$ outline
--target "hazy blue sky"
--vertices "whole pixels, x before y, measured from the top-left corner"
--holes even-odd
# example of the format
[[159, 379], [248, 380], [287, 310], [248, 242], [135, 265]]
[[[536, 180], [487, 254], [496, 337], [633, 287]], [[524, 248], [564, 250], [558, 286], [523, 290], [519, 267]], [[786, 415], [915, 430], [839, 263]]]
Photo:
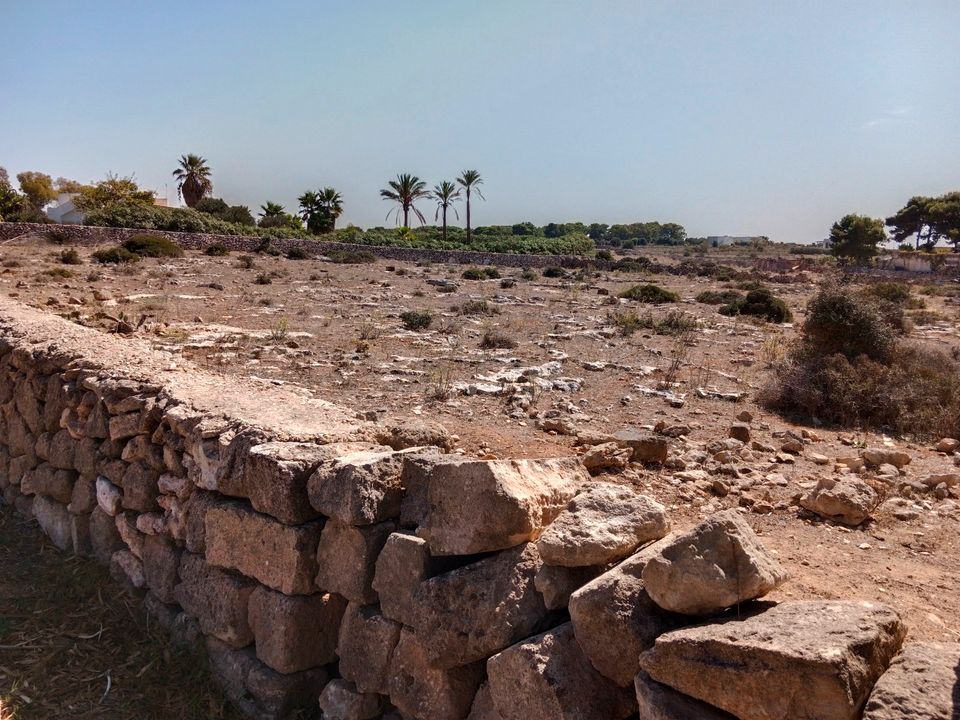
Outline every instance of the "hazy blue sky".
[[0, 163], [12, 173], [32, 168], [89, 182], [111, 171], [135, 175], [143, 185], [176, 196], [170, 174], [180, 153], [199, 152], [211, 162], [216, 195], [254, 207], [269, 199], [292, 207], [303, 189], [332, 184], [345, 196], [344, 222], [378, 226], [389, 209], [377, 192], [397, 171], [413, 172], [433, 184], [474, 166], [484, 175], [487, 201], [475, 207], [475, 224], [580, 220], [614, 222], [655, 219], [680, 222], [693, 234], [766, 234], [781, 240], [810, 241], [822, 238], [835, 218], [849, 211], [889, 215], [911, 195], [960, 190], [960, 2], [953, 0], [658, 1], [624, 0], [429, 0], [255, 1], [0, 1], [0, 43], [6, 59], [0, 77]]

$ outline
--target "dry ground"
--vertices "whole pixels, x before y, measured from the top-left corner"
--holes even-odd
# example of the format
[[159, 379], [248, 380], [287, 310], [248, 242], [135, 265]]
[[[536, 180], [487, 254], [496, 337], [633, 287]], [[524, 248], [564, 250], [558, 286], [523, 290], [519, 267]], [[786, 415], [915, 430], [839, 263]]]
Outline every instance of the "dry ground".
[[[717, 315], [716, 307], [694, 302], [701, 290], [729, 288], [729, 283], [667, 274], [570, 273], [569, 277], [524, 279], [518, 269], [499, 270], [514, 282], [462, 280], [463, 266], [414, 264], [380, 260], [374, 264], [340, 265], [317, 259], [210, 257], [192, 251], [182, 258], [117, 267], [90, 264], [88, 248], [78, 248], [84, 264], [64, 265], [57, 260], [61, 248], [34, 238], [0, 244], [0, 292], [107, 331], [121, 318], [140, 327], [137, 334], [183, 358], [230, 377], [256, 376], [304, 387], [323, 398], [378, 418], [414, 415], [440, 421], [459, 437], [458, 447], [478, 456], [545, 456], [578, 452], [572, 436], [538, 428], [538, 420], [553, 418], [581, 430], [612, 432], [624, 426], [688, 425], [688, 450], [724, 438], [739, 411], [753, 413], [753, 439], [778, 448], [784, 431], [800, 432], [804, 429], [755, 405], [753, 397], [793, 338], [819, 278], [816, 273], [792, 273], [791, 282], [771, 285], [795, 313], [795, 325], [770, 325]], [[892, 442], [912, 453], [909, 475], [956, 471], [951, 458], [932, 451], [930, 441], [914, 442], [847, 430], [812, 428], [816, 436], [792, 465], [777, 463], [773, 452], [759, 450], [741, 463], [744, 491], [717, 498], [672, 479], [673, 470], [630, 469], [615, 479], [638, 486], [671, 506], [676, 527], [690, 524], [707, 511], [739, 505], [753, 509], [749, 519], [793, 575], [779, 597], [865, 598], [887, 602], [903, 612], [914, 638], [960, 641], [960, 516], [957, 499], [918, 498], [918, 517], [904, 522], [883, 511], [865, 528], [850, 530], [802, 514], [793, 501], [802, 489], [833, 469], [815, 464], [807, 457], [814, 452], [831, 458], [855, 453], [858, 447]], [[949, 347], [960, 345], [957, 300], [915, 285], [930, 314], [913, 333], [921, 341]], [[622, 336], [611, 322], [611, 313], [631, 311], [659, 319], [676, 309], [697, 320], [697, 329], [681, 338], [645, 330]], [[495, 374], [534, 366], [543, 381], [523, 413], [504, 394], [461, 394], [462, 386], [498, 393], [506, 386]], [[615, 299], [618, 291], [648, 280], [680, 293], [677, 305], [652, 307]], [[399, 316], [405, 310], [430, 310], [432, 327], [419, 333], [405, 330]], [[487, 330], [502, 332], [517, 343], [515, 348], [495, 350], [480, 347]], [[686, 400], [679, 408], [650, 393], [672, 379]], [[697, 388], [746, 394], [740, 402], [698, 397]], [[486, 301], [489, 315], [465, 315], [456, 309], [471, 301]], [[456, 284], [454, 292], [443, 292], [438, 280]]]

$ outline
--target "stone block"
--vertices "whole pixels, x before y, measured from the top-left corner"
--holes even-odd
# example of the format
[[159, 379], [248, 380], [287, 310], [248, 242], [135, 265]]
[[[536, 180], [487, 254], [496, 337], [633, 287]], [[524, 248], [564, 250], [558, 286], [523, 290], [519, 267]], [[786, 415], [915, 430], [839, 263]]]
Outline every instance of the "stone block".
[[126, 548], [118, 533], [114, 519], [98, 507], [93, 509], [89, 520], [90, 538], [94, 556], [102, 565], [109, 566], [114, 552]]
[[871, 693], [862, 720], [947, 720], [960, 718], [960, 643], [915, 642], [907, 645], [877, 682]]
[[105, 477], [97, 476], [95, 484], [96, 497], [98, 507], [105, 513], [113, 517], [119, 513], [122, 506], [123, 495], [122, 490]]
[[351, 602], [343, 616], [336, 651], [340, 658], [339, 672], [342, 676], [357, 686], [359, 692], [388, 694], [388, 683], [392, 657], [401, 633], [401, 625], [386, 618], [375, 605], [360, 606]]
[[176, 599], [174, 590], [178, 580], [178, 571], [181, 551], [166, 538], [162, 536], [145, 536], [143, 544], [142, 559], [146, 584], [162, 603], [175, 603]]
[[366, 526], [347, 525], [335, 520], [328, 520], [324, 526], [321, 534], [316, 557], [317, 567], [316, 586], [324, 590], [337, 593], [349, 600], [363, 604], [377, 601], [377, 594], [372, 587], [376, 560], [388, 537], [396, 528], [395, 522], [387, 522]]
[[73, 546], [71, 516], [67, 510], [65, 505], [43, 495], [37, 495], [34, 500], [33, 507], [33, 515], [43, 531], [57, 548], [62, 551], [72, 550]]
[[538, 571], [534, 579], [535, 587], [542, 594], [547, 610], [553, 610], [562, 609], [567, 607], [572, 594], [604, 572], [605, 566], [568, 567], [543, 565]]
[[669, 686], [656, 682], [641, 670], [635, 677], [634, 685], [639, 712], [639, 717], [648, 720], [737, 720], [734, 716], [691, 697], [678, 692]]
[[122, 506], [126, 509], [142, 512], [150, 512], [159, 508], [156, 501], [159, 493], [157, 482], [159, 477], [159, 472], [140, 462], [129, 463], [123, 475], [121, 484], [123, 491]]
[[292, 673], [333, 662], [336, 658], [337, 639], [346, 602], [342, 597], [329, 593], [316, 594], [308, 596], [289, 596], [259, 585], [250, 596], [248, 614], [256, 645], [256, 655], [265, 664], [280, 673]]
[[70, 501], [67, 507], [69, 512], [79, 515], [84, 514], [89, 514], [98, 503], [97, 500], [95, 476], [90, 476], [80, 475], [74, 483]]
[[390, 700], [405, 716], [425, 720], [463, 720], [469, 712], [475, 695], [484, 677], [484, 663], [477, 662], [464, 666], [447, 669], [438, 668], [429, 662], [424, 647], [411, 630], [404, 628], [392, 657], [388, 683]]
[[589, 481], [589, 476], [576, 458], [563, 459], [474, 461], [457, 464], [440, 464], [433, 469], [429, 478], [427, 516], [417, 533], [426, 539], [433, 555], [466, 555], [514, 547], [530, 540], [536, 540], [548, 524], [553, 521], [582, 485]]
[[404, 491], [402, 483], [403, 455], [388, 449], [384, 451], [364, 451], [351, 453], [339, 458], [321, 463], [310, 477], [308, 488], [310, 503], [318, 511], [345, 524], [360, 525], [370, 525], [399, 517]]
[[490, 658], [487, 665], [489, 687], [494, 706], [503, 720], [565, 720], [572, 717], [581, 720], [622, 720], [633, 714], [635, 702], [632, 690], [618, 686], [595, 670], [577, 644], [572, 626], [568, 623], [523, 641]]
[[180, 582], [175, 588], [174, 597], [187, 613], [197, 619], [203, 632], [235, 647], [240, 647], [250, 644], [254, 639], [248, 616], [249, 599], [257, 585], [249, 579], [208, 565], [201, 556], [186, 552], [181, 555], [180, 572]]
[[383, 708], [383, 700], [379, 695], [361, 693], [350, 683], [341, 679], [334, 679], [327, 684], [320, 695], [319, 704], [324, 720], [368, 720], [381, 717]]
[[317, 591], [314, 581], [317, 575], [317, 548], [323, 521], [317, 521], [298, 526], [285, 525], [268, 516], [253, 511], [240, 503], [231, 502], [217, 504], [207, 510], [205, 520], [205, 552], [208, 564], [236, 570], [272, 588], [288, 594], [311, 594]]

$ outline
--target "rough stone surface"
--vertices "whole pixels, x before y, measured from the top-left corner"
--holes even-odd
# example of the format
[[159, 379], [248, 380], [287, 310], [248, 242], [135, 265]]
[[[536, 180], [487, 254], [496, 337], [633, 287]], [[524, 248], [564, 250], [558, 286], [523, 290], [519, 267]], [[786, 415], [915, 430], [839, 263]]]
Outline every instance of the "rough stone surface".
[[335, 520], [330, 520], [324, 525], [317, 550], [316, 563], [318, 570], [316, 577], [316, 586], [324, 590], [335, 592], [350, 600], [363, 604], [375, 602], [378, 597], [372, 586], [375, 569], [375, 562], [388, 537], [397, 528], [394, 522], [386, 522], [362, 527], [344, 524]]
[[548, 610], [566, 608], [572, 593], [579, 589], [604, 572], [604, 566], [567, 567], [542, 565], [534, 578], [535, 587], [543, 596], [545, 605]]
[[415, 454], [405, 455], [401, 481], [405, 489], [404, 497], [401, 503], [400, 523], [403, 528], [416, 528], [424, 523], [429, 512], [428, 495], [430, 480], [436, 467], [440, 465], [459, 465], [472, 461], [462, 456], [458, 455]]
[[341, 679], [333, 679], [325, 686], [319, 698], [319, 704], [324, 720], [369, 720], [379, 717], [382, 711], [382, 699], [377, 695], [360, 693], [351, 683]]
[[418, 614], [413, 625], [431, 663], [444, 668], [464, 665], [485, 658], [537, 631], [547, 612], [542, 596], [536, 590], [534, 579], [542, 564], [534, 544], [527, 544], [500, 553], [425, 581], [416, 592], [415, 599]]
[[804, 601], [785, 603], [740, 620], [735, 619], [672, 631], [659, 637], [653, 648], [640, 656], [641, 667], [654, 679], [746, 720], [855, 720], [872, 688], [899, 649], [906, 631], [897, 613], [887, 606], [864, 602]]
[[317, 521], [294, 527], [285, 525], [268, 516], [257, 513], [238, 503], [223, 503], [207, 509], [205, 520], [205, 550], [208, 563], [220, 567], [234, 569], [272, 588], [288, 594], [310, 594], [316, 591], [314, 582], [317, 572], [316, 554], [322, 523]]
[[91, 513], [89, 526], [91, 543], [94, 556], [101, 565], [110, 565], [112, 554], [125, 547], [123, 542], [118, 532], [114, 518], [104, 512], [97, 506]]
[[666, 461], [669, 448], [667, 437], [646, 430], [624, 429], [613, 433], [613, 439], [622, 447], [629, 447], [632, 451], [631, 461], [641, 463], [662, 463]]
[[330, 460], [344, 454], [375, 447], [371, 445], [354, 443], [340, 443], [329, 445], [319, 445], [311, 443], [268, 442], [251, 447], [241, 470], [234, 477], [219, 483], [221, 492], [249, 499], [253, 508], [291, 525], [300, 524], [319, 517], [320, 513], [310, 505], [307, 490], [308, 480], [312, 472], [321, 462]]
[[861, 455], [863, 459], [869, 467], [878, 467], [885, 464], [890, 464], [900, 469], [911, 462], [911, 456], [905, 451], [888, 448], [869, 448], [862, 451]]
[[710, 615], [736, 604], [761, 597], [782, 584], [789, 577], [773, 556], [767, 552], [754, 532], [735, 509], [713, 514], [691, 530], [676, 536], [647, 561], [642, 577], [646, 591], [660, 607], [675, 612], [692, 615]]
[[596, 669], [622, 687], [628, 687], [639, 670], [639, 654], [651, 647], [658, 636], [682, 624], [682, 618], [659, 608], [643, 588], [642, 572], [649, 559], [672, 541], [672, 535], [650, 545], [585, 585], [570, 596], [569, 611], [578, 643]]
[[585, 467], [593, 473], [609, 469], [624, 468], [628, 466], [633, 453], [632, 448], [620, 446], [617, 442], [606, 442], [590, 447], [583, 455], [581, 459]]
[[585, 720], [622, 720], [633, 712], [634, 699], [631, 689], [619, 687], [596, 671], [577, 644], [572, 626], [568, 623], [519, 643], [490, 658], [487, 665], [489, 687], [494, 706], [503, 720], [563, 720], [570, 717]]
[[635, 677], [634, 684], [640, 719], [646, 720], [736, 720], [736, 718], [728, 713], [689, 696], [678, 692], [669, 686], [657, 682], [641, 670]]
[[868, 519], [879, 503], [879, 498], [875, 490], [865, 482], [857, 478], [844, 477], [839, 479], [828, 477], [820, 479], [815, 489], [801, 497], [799, 503], [802, 507], [826, 518], [851, 526], [859, 525]]
[[257, 657], [268, 666], [280, 673], [292, 673], [333, 662], [336, 658], [337, 639], [346, 601], [340, 596], [328, 593], [305, 596], [288, 596], [259, 585], [249, 598], [248, 618], [255, 640]]
[[235, 649], [215, 638], [207, 637], [206, 644], [211, 673], [223, 688], [231, 701], [247, 715], [258, 720], [281, 720], [290, 716], [295, 709], [315, 707], [317, 699], [329, 679], [326, 669], [319, 668], [292, 674], [280, 674], [267, 667], [256, 658], [252, 648]]
[[395, 450], [401, 450], [418, 447], [433, 446], [448, 451], [452, 450], [454, 446], [454, 440], [448, 429], [438, 422], [419, 418], [401, 418], [389, 424], [380, 440]]
[[188, 614], [197, 619], [204, 633], [218, 638], [229, 645], [240, 647], [247, 645], [255, 639], [248, 620], [249, 599], [257, 585], [251, 579], [207, 565], [202, 556], [184, 552], [181, 557], [180, 570], [180, 583], [176, 586], [174, 594], [176, 602], [180, 604]]
[[589, 481], [589, 476], [577, 459], [477, 461], [440, 465], [434, 468], [429, 481], [427, 516], [417, 533], [427, 540], [433, 555], [465, 555], [508, 548], [539, 537], [545, 527], [551, 523], [582, 485]]
[[572, 499], [568, 505], [547, 528], [537, 542], [537, 547], [545, 564], [573, 567], [608, 564], [628, 556], [644, 543], [661, 538], [668, 532], [669, 526], [665, 509], [660, 503], [625, 486], [611, 483], [595, 483], [586, 487], [583, 492]]
[[393, 533], [387, 539], [376, 561], [372, 588], [378, 594], [384, 615], [406, 625], [411, 625], [416, 617], [416, 609], [414, 603], [414, 596], [421, 582], [426, 579], [430, 560], [429, 551], [425, 540], [409, 534]]
[[870, 696], [862, 720], [955, 720], [960, 717], [960, 643], [941, 643], [919, 642], [906, 645], [887, 671], [879, 679]]
[[161, 536], [146, 536], [143, 541], [142, 559], [146, 584], [157, 598], [164, 603], [175, 603], [176, 599], [174, 590], [178, 580], [178, 574], [181, 551], [166, 538]]
[[60, 551], [67, 551], [73, 549], [72, 518], [65, 505], [43, 495], [37, 495], [33, 504], [33, 514], [43, 531]]
[[360, 692], [387, 694], [391, 660], [401, 634], [401, 625], [385, 617], [375, 605], [361, 606], [351, 603], [343, 616], [336, 651], [340, 658], [339, 672], [342, 676], [353, 683]]
[[411, 630], [404, 628], [391, 660], [388, 684], [390, 700], [405, 716], [422, 720], [462, 720], [468, 714], [475, 695], [484, 677], [484, 664], [480, 662], [450, 669], [442, 669], [430, 664], [424, 647]]
[[368, 525], [399, 517], [404, 491], [402, 482], [403, 456], [390, 450], [385, 452], [369, 451], [354, 452], [320, 464], [309, 479], [308, 489], [311, 506], [326, 516], [351, 525]]

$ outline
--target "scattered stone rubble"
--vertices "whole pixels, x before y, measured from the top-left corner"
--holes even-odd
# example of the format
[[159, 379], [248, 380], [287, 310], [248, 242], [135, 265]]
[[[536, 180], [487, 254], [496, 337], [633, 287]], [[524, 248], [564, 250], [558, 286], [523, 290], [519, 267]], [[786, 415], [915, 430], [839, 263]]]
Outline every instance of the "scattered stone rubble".
[[[593, 480], [587, 471], [644, 462], [672, 466], [682, 482], [721, 492], [711, 471], [749, 458], [750, 427], [738, 425], [725, 440], [678, 456], [669, 439], [684, 437], [690, 429], [624, 430], [605, 437], [583, 438], [594, 453], [587, 467], [576, 458], [537, 460], [476, 460], [449, 453], [450, 435], [435, 427], [374, 426], [335, 406], [267, 384], [232, 389], [196, 369], [171, 367], [169, 358], [133, 341], [105, 336], [0, 300], [0, 492], [5, 503], [36, 519], [56, 547], [100, 560], [168, 626], [177, 641], [204, 643], [213, 674], [233, 702], [253, 718], [283, 718], [302, 706], [317, 706], [330, 720], [562, 720], [740, 718], [744, 720], [835, 719], [868, 719], [949, 717], [959, 652], [955, 645], [912, 644], [900, 651], [907, 631], [895, 610], [878, 604], [831, 601], [769, 603], [761, 599], [788, 579], [744, 518], [751, 505], [710, 515], [696, 527], [671, 531], [668, 513], [660, 503], [627, 487]], [[864, 521], [874, 509], [876, 499], [855, 476], [811, 489], [802, 506], [845, 522]], [[910, 455], [884, 450], [862, 453], [863, 466], [904, 468]], [[792, 456], [805, 451], [804, 439], [784, 437], [781, 449], [757, 450]], [[955, 487], [956, 478], [936, 476], [924, 485]]]

